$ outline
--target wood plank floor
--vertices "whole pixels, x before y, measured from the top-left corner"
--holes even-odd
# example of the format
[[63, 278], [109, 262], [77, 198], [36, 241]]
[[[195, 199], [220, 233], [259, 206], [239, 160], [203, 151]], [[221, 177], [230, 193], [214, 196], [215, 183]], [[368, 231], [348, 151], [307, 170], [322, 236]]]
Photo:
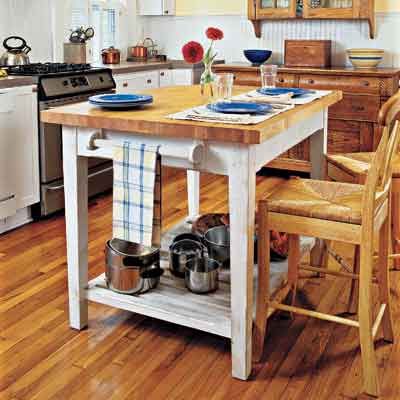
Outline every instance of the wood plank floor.
[[[255, 366], [251, 379], [246, 383], [231, 378], [230, 343], [225, 339], [91, 303], [89, 309], [90, 320], [89, 329], [79, 333], [68, 328], [65, 243], [63, 215], [42, 221], [31, 224], [0, 237], [0, 400], [91, 399], [134, 399], [213, 399], [323, 400], [367, 398], [361, 394], [361, 368], [357, 329], [298, 316], [293, 320], [279, 316], [274, 317], [270, 324], [263, 361]], [[343, 312], [349, 285], [342, 278], [332, 279], [308, 279], [299, 294], [299, 302], [324, 311]], [[111, 196], [103, 196], [90, 204], [90, 278], [100, 274], [104, 270], [103, 247], [111, 232]], [[378, 340], [377, 350], [382, 386], [382, 399], [400, 399], [400, 346], [398, 341], [392, 346]], [[186, 215], [186, 192], [184, 175], [180, 173], [168, 178], [163, 189], [164, 208], [163, 222], [165, 229]], [[205, 175], [202, 179], [202, 212], [226, 210], [227, 188], [224, 178]], [[396, 336], [400, 338], [400, 272], [391, 272]], [[278, 182], [279, 178], [258, 178], [258, 194], [269, 190]], [[344, 255], [348, 256], [352, 249], [344, 249]]]

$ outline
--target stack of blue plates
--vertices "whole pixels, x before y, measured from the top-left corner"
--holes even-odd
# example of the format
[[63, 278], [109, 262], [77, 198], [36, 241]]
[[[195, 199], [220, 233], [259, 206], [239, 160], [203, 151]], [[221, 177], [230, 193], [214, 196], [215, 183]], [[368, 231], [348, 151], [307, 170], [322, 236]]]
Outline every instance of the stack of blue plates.
[[105, 94], [93, 96], [89, 98], [89, 103], [95, 106], [110, 109], [131, 109], [141, 107], [145, 105], [151, 104], [153, 101], [153, 97], [149, 95], [122, 94], [121, 94]]

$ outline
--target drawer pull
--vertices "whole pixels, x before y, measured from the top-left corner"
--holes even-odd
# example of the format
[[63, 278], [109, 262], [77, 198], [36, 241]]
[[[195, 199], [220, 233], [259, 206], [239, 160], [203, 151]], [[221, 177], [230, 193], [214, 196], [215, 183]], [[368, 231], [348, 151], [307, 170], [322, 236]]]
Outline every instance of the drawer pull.
[[128, 83], [126, 82], [124, 82], [123, 85], [123, 87], [128, 87]]
[[164, 77], [165, 75], [164, 71], [163, 73], [162, 71], [160, 74], [161, 77]]
[[308, 83], [310, 84], [314, 84], [316, 82], [312, 79], [309, 79]]
[[362, 81], [362, 85], [366, 87], [370, 86], [370, 82], [368, 81]]
[[355, 111], [360, 112], [365, 111], [365, 107], [363, 106], [354, 106], [351, 108]]
[[280, 83], [284, 83], [285, 82], [284, 78], [278, 78], [278, 82]]
[[148, 84], [151, 84], [152, 82], [151, 78], [150, 80], [149, 78], [147, 81]]

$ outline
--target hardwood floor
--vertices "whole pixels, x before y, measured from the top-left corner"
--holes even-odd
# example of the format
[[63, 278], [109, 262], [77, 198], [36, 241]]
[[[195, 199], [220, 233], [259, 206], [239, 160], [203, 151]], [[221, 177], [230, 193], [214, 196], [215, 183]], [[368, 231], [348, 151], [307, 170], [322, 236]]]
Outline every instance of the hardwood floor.
[[[31, 224], [0, 237], [0, 400], [91, 399], [134, 399], [217, 399], [320, 400], [367, 398], [359, 394], [361, 389], [361, 364], [356, 329], [298, 316], [293, 320], [281, 315], [274, 317], [269, 326], [266, 347], [262, 362], [255, 365], [251, 381], [243, 382], [231, 378], [230, 342], [222, 338], [95, 304], [89, 306], [89, 329], [79, 333], [70, 329], [68, 325], [64, 223], [63, 215]], [[345, 309], [349, 285], [343, 278], [313, 279], [304, 282], [298, 297], [298, 303], [315, 307], [322, 311], [339, 313]], [[90, 278], [97, 275], [104, 270], [104, 243], [111, 235], [111, 196], [103, 196], [90, 204]], [[400, 341], [391, 346], [378, 340], [377, 351], [383, 399], [400, 399]], [[163, 223], [165, 229], [186, 215], [186, 191], [184, 174], [170, 176], [163, 189]], [[202, 212], [226, 210], [227, 187], [223, 177], [202, 176]], [[396, 338], [400, 337], [400, 272], [391, 272]], [[270, 190], [280, 178], [258, 178], [258, 194]], [[350, 249], [344, 249], [344, 255], [351, 254]]]

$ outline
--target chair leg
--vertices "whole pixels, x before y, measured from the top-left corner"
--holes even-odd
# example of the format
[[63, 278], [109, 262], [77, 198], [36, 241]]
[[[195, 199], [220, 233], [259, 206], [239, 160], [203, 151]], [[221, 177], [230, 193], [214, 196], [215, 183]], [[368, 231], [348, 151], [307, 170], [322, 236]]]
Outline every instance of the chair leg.
[[[351, 284], [348, 303], [348, 313], [351, 314], [357, 314], [358, 303], [359, 293], [359, 280], [353, 279], [352, 278]], [[356, 244], [355, 248], [353, 268], [353, 273], [355, 274], [359, 274], [360, 272], [360, 246]]]
[[393, 323], [391, 309], [390, 284], [389, 269], [388, 255], [390, 231], [390, 218], [383, 224], [380, 232], [379, 243], [378, 275], [379, 295], [381, 305], [382, 304], [386, 304], [385, 312], [382, 321], [384, 339], [389, 342], [393, 342], [394, 338], [393, 329]]
[[[394, 254], [400, 254], [400, 193], [392, 193], [391, 217], [392, 223], [391, 237], [392, 241], [392, 249]], [[400, 270], [400, 259], [393, 259], [393, 266], [395, 270]]]
[[[321, 267], [325, 269], [328, 269], [329, 267], [329, 257], [330, 257], [328, 249], [331, 247], [332, 243], [332, 241], [328, 240], [324, 240], [323, 245], [323, 252], [321, 262]], [[324, 278], [326, 274], [322, 273], [317, 274], [320, 278]]]
[[366, 240], [361, 244], [360, 255], [360, 280], [358, 313], [359, 317], [359, 330], [363, 373], [364, 391], [369, 395], [379, 397], [379, 388], [377, 366], [372, 329], [372, 299], [371, 295], [372, 283], [373, 257], [373, 247], [372, 240]]
[[299, 235], [290, 234], [288, 237], [289, 254], [288, 255], [288, 284], [291, 289], [291, 297], [292, 297], [291, 301], [292, 305], [294, 305], [296, 298], [299, 270], [299, 264], [301, 260], [300, 239]]
[[258, 282], [256, 308], [256, 315], [253, 330], [253, 355], [254, 361], [259, 362], [262, 357], [266, 332], [268, 311], [269, 307], [269, 281], [270, 275], [269, 271], [270, 267], [270, 233], [268, 229], [267, 219], [268, 219], [267, 207], [265, 203], [261, 202], [259, 204], [258, 252]]

